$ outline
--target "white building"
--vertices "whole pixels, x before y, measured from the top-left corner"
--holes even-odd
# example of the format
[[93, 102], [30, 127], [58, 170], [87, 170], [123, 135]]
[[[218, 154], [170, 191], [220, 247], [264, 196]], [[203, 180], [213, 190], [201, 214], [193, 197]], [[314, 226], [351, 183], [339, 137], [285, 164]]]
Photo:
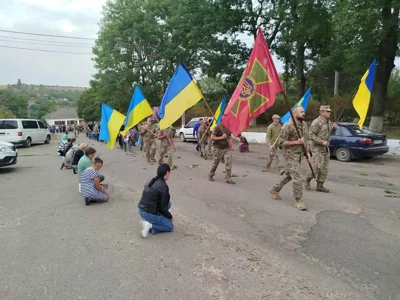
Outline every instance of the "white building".
[[43, 117], [46, 121], [49, 126], [54, 125], [59, 126], [66, 125], [64, 126], [75, 124], [75, 123], [79, 124], [84, 121], [80, 119], [79, 120], [77, 113], [76, 108], [58, 108], [57, 110], [53, 112], [48, 114]]

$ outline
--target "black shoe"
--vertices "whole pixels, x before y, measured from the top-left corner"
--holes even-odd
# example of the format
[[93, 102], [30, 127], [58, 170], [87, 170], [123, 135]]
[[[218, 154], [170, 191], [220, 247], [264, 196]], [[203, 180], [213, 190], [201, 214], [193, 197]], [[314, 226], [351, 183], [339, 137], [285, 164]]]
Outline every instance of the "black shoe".
[[61, 171], [64, 167], [65, 165], [63, 162], [60, 168]]
[[85, 202], [86, 206], [89, 206], [90, 205], [90, 201], [89, 197], [85, 197]]
[[77, 174], [77, 169], [73, 168], [73, 174]]

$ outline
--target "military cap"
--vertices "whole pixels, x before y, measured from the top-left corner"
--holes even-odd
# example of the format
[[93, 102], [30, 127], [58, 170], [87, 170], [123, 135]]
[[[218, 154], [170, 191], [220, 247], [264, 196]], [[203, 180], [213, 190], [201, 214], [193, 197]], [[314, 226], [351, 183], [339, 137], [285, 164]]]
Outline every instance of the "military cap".
[[272, 119], [280, 119], [280, 116], [276, 114], [275, 113], [272, 117]]
[[321, 106], [320, 107], [320, 111], [326, 111], [331, 112], [331, 110], [330, 105], [323, 105]]

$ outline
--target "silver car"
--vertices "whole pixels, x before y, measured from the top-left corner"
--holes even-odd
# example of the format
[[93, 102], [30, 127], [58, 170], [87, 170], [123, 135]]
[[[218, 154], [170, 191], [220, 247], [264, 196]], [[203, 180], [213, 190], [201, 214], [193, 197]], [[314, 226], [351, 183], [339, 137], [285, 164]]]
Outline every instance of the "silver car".
[[15, 145], [8, 142], [2, 141], [0, 141], [0, 167], [2, 167], [16, 164], [17, 162], [18, 153]]

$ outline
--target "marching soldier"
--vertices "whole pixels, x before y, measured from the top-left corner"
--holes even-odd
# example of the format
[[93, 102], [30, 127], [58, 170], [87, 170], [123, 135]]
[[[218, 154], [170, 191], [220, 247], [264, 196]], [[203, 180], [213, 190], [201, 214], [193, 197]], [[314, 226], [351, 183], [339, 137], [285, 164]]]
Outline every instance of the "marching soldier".
[[[295, 207], [300, 210], [306, 210], [306, 207], [302, 199], [302, 184], [301, 163], [301, 159], [304, 154], [302, 146], [307, 144], [307, 126], [305, 122], [303, 122], [305, 113], [302, 107], [298, 106], [293, 109], [293, 114], [297, 125], [302, 137], [299, 139], [292, 119], [285, 123], [282, 127], [279, 141], [280, 145], [284, 150], [285, 164], [285, 170], [279, 181], [271, 188], [269, 190], [275, 200], [281, 200], [279, 193], [284, 186], [293, 179], [293, 195], [296, 201]], [[310, 161], [310, 160], [307, 148], [307, 160]]]
[[[337, 123], [331, 123], [330, 118], [331, 109], [329, 105], [320, 107], [320, 116], [312, 122], [309, 132], [309, 136], [310, 144], [312, 155], [312, 162], [314, 170], [316, 176], [317, 186], [316, 191], [328, 193], [330, 191], [323, 186], [323, 185], [327, 177], [328, 172], [328, 168], [330, 157], [329, 144], [329, 140], [332, 129], [337, 129]], [[307, 174], [304, 185], [307, 190], [311, 190], [311, 186], [310, 183], [313, 178], [311, 171]]]
[[163, 162], [163, 159], [166, 154], [168, 157], [168, 164], [172, 170], [173, 167], [172, 162], [172, 151], [175, 147], [173, 137], [173, 133], [171, 129], [169, 128], [165, 128], [167, 129], [160, 130], [157, 136], [157, 137], [160, 141], [160, 146], [159, 153], [160, 157], [158, 162], [160, 166]]
[[226, 183], [235, 184], [235, 182], [231, 179], [232, 163], [232, 156], [233, 146], [232, 141], [231, 134], [222, 124], [218, 124], [214, 129], [211, 135], [211, 139], [213, 142], [213, 154], [214, 160], [209, 175], [209, 180], [214, 181], [215, 172], [221, 160], [224, 159], [225, 161], [225, 175]]
[[144, 145], [144, 151], [146, 152], [146, 156], [148, 163], [156, 162], [155, 157], [156, 150], [155, 139], [156, 134], [157, 130], [152, 124], [152, 122], [151, 118], [148, 118], [146, 123], [144, 127], [140, 127], [140, 133], [143, 137], [142, 143], [143, 141]]
[[270, 149], [270, 153], [268, 159], [267, 158], [266, 171], [268, 172], [270, 168], [273, 161], [274, 161], [275, 159], [277, 168], [280, 169], [280, 163], [277, 151], [278, 145], [278, 140], [281, 128], [281, 124], [279, 123], [280, 119], [279, 115], [276, 114], [272, 116], [273, 123], [268, 126], [266, 136], [267, 142], [269, 145]]
[[201, 152], [201, 157], [203, 157], [206, 161], [207, 159], [207, 155], [208, 155], [206, 147], [207, 147], [208, 140], [210, 135], [210, 131], [208, 125], [210, 124], [206, 121], [202, 121], [201, 125], [198, 132]]

